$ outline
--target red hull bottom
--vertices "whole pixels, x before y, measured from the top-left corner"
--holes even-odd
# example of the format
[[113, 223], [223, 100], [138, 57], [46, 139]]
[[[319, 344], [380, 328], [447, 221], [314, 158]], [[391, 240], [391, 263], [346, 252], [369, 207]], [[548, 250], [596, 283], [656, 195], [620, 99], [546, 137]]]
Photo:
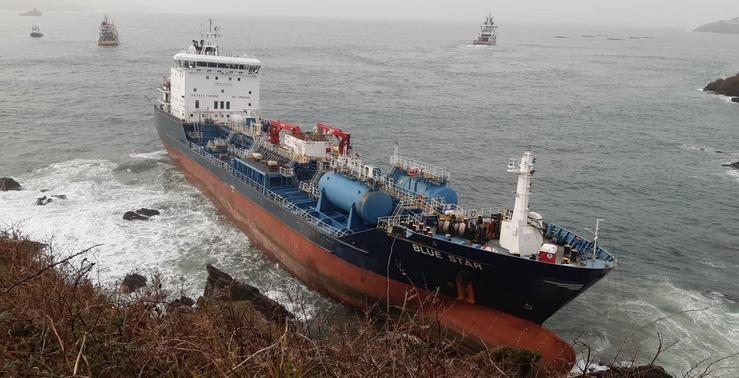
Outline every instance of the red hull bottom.
[[[277, 218], [242, 195], [237, 190], [221, 182], [219, 178], [175, 149], [165, 145], [166, 149], [189, 181], [197, 187], [214, 203], [216, 207], [247, 235], [253, 244], [276, 260], [290, 272], [311, 287], [321, 291], [343, 303], [363, 309], [369, 305], [389, 299], [390, 303], [402, 305], [411, 297], [424, 298], [432, 294], [428, 291], [361, 269], [337, 257], [287, 226]], [[423, 305], [423, 313], [428, 319], [439, 322], [441, 326], [475, 344], [480, 345], [480, 341], [493, 346], [508, 346], [541, 352], [543, 362], [553, 368], [569, 371], [575, 361], [575, 353], [571, 346], [551, 331], [538, 324], [492, 309], [475, 305], [459, 299], [437, 295], [434, 305]]]

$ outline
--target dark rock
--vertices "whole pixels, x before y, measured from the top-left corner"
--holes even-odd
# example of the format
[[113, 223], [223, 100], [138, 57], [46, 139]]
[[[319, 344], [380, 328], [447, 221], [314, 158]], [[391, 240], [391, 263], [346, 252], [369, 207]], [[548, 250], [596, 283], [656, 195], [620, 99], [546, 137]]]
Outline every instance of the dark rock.
[[147, 283], [147, 279], [143, 276], [137, 273], [133, 273], [126, 276], [123, 280], [121, 286], [121, 291], [124, 293], [131, 293], [136, 291], [140, 288], [145, 287]]
[[281, 305], [263, 294], [256, 288], [247, 284], [235, 280], [229, 275], [208, 264], [206, 267], [208, 274], [203, 297], [229, 301], [247, 301], [251, 303], [255, 309], [269, 320], [280, 322], [287, 320], [291, 320], [295, 317]]
[[733, 168], [735, 169], [739, 169], [739, 162], [735, 162], [733, 163], [726, 163], [722, 164], [722, 166], [727, 167]]
[[646, 366], [624, 367], [610, 367], [606, 370], [595, 372], [590, 372], [584, 375], [581, 375], [580, 378], [588, 377], [597, 378], [632, 378], [636, 377], [643, 378], [674, 378], [665, 371], [662, 367], [645, 365]]
[[67, 196], [63, 194], [59, 194], [61, 195], [52, 195], [50, 196], [56, 198], [60, 199], [65, 200], [67, 199]]
[[45, 189], [41, 189], [40, 192], [43, 193], [50, 191], [50, 189], [46, 188]]
[[160, 215], [160, 213], [158, 210], [145, 208], [142, 208], [135, 211], [135, 212], [141, 215], [149, 217], [156, 215]]
[[185, 296], [181, 296], [180, 298], [173, 301], [168, 304], [172, 307], [191, 307], [195, 304], [194, 300], [190, 298]]
[[739, 103], [739, 97], [735, 97], [730, 101], [737, 103]]
[[21, 186], [18, 182], [11, 178], [7, 177], [0, 177], [0, 191], [9, 191], [13, 190], [14, 191], [21, 190]]
[[[725, 79], [719, 79], [715, 81], [708, 84], [704, 89], [704, 91], [708, 91], [727, 96], [731, 96], [734, 97], [739, 96], [739, 74]], [[732, 99], [733, 102], [736, 99]]]
[[143, 216], [135, 212], [131, 211], [128, 211], [124, 213], [123, 218], [125, 220], [130, 220], [128, 221], [135, 220], [148, 220], [149, 218], [145, 216]]
[[45, 196], [42, 197], [38, 198], [37, 197], [36, 204], [38, 206], [43, 206], [51, 202], [53, 202], [53, 199]]

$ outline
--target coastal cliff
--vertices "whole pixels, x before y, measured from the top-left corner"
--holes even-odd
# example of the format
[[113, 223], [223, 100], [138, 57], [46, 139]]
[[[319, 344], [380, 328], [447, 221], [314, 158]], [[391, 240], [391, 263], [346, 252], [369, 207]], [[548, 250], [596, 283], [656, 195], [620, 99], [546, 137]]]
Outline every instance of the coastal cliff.
[[724, 20], [715, 22], [700, 26], [693, 31], [697, 32], [711, 32], [716, 33], [735, 34], [739, 34], [739, 17], [728, 20]]

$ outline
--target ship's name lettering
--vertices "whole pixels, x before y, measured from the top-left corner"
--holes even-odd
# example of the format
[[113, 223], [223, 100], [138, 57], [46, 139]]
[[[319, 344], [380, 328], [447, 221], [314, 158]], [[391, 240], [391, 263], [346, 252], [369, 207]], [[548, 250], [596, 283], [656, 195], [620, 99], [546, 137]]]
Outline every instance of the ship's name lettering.
[[413, 251], [441, 260], [445, 260], [449, 262], [463, 266], [472, 268], [478, 270], [483, 270], [482, 265], [478, 262], [472, 261], [468, 259], [461, 257], [443, 253], [437, 250], [429, 248], [415, 244], [413, 244]]

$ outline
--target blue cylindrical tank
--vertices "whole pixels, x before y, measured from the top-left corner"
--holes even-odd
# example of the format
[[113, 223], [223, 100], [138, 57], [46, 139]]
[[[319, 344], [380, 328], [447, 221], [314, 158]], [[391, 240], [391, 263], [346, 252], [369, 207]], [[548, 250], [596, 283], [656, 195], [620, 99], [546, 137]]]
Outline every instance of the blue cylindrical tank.
[[442, 197], [447, 204], [458, 204], [458, 197], [456, 192], [452, 188], [445, 184], [439, 184], [431, 182], [423, 178], [419, 178], [407, 175], [408, 174], [401, 174], [396, 177], [395, 182], [401, 188], [409, 190], [428, 197]]
[[319, 191], [322, 191], [331, 204], [349, 213], [353, 206], [357, 215], [368, 224], [377, 224], [378, 218], [390, 215], [393, 210], [392, 198], [387, 193], [379, 191], [373, 191], [365, 184], [348, 178], [336, 172], [330, 172], [323, 175], [319, 181]]

